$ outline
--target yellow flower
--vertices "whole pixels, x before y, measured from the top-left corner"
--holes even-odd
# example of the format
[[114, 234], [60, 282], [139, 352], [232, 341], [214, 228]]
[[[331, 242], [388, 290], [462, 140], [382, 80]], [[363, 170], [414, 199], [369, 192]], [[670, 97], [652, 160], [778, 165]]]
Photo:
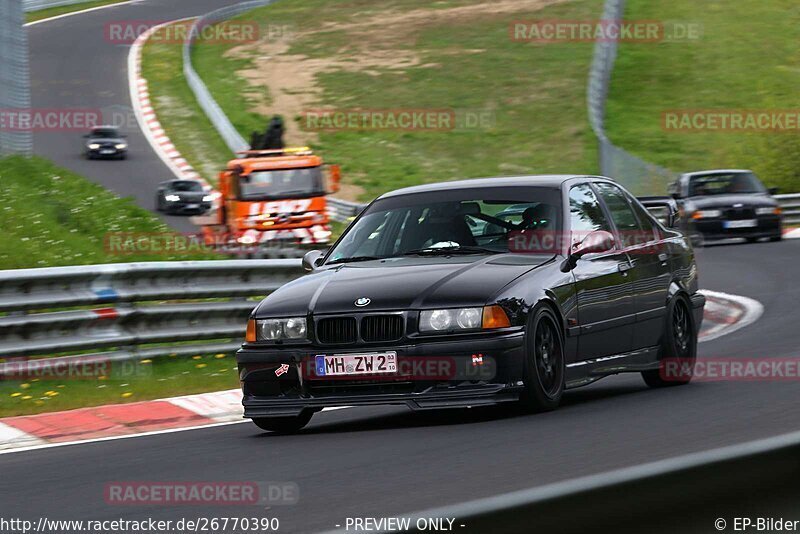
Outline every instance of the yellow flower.
[[38, 378], [35, 378], [31, 379], [31, 382], [38, 382], [39, 380]]
[[100, 380], [107, 380], [108, 377], [104, 375], [102, 375], [97, 377], [99, 381]]
[[35, 400], [34, 403], [36, 406], [40, 406], [44, 405], [44, 401], [40, 400]]
[[125, 392], [120, 395], [124, 398], [128, 398], [134, 395], [133, 394], [132, 392]]
[[45, 391], [45, 395], [49, 397], [53, 397], [59, 395], [59, 392], [51, 390], [46, 392]]
[[10, 395], [12, 397], [17, 397], [21, 396], [21, 393], [17, 392], [15, 392]]
[[176, 357], [177, 355], [176, 353], [173, 353], [169, 354], [169, 357]]
[[220, 353], [221, 354], [216, 354], [215, 357], [217, 359], [222, 359], [226, 357], [226, 354]]
[[28, 383], [24, 383], [20, 385], [21, 390], [22, 389], [26, 389], [30, 388], [30, 384]]
[[207, 364], [203, 363], [199, 363], [201, 364], [197, 364], [196, 367], [197, 368], [199, 369], [207, 367]]
[[150, 359], [145, 359], [140, 361], [140, 364], [148, 364], [152, 363], [152, 360]]
[[32, 399], [32, 396], [28, 395], [26, 395], [22, 397], [22, 400], [28, 400]]
[[65, 388], [65, 385], [61, 384], [56, 387], [58, 388]]
[[197, 356], [193, 356], [192, 359], [197, 360], [203, 359], [202, 358], [202, 356], [196, 355]]

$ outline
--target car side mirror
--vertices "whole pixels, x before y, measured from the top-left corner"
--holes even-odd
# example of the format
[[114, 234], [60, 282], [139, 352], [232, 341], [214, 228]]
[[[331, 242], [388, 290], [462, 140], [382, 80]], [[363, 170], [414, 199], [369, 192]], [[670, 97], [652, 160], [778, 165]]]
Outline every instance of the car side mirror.
[[776, 195], [780, 192], [780, 188], [776, 187], [770, 187], [768, 190], [770, 195]]
[[676, 192], [672, 192], [669, 196], [674, 199], [677, 200], [678, 200], [681, 198], [680, 193]]
[[573, 248], [567, 259], [563, 263], [561, 268], [562, 272], [568, 272], [575, 268], [579, 259], [588, 254], [593, 254], [606, 252], [612, 250], [615, 245], [615, 241], [614, 237], [610, 232], [599, 230], [590, 233], [579, 243], [573, 246]]
[[311, 250], [305, 254], [302, 260], [302, 265], [304, 270], [308, 272], [314, 271], [319, 265], [319, 263], [322, 258], [323, 253], [318, 250]]

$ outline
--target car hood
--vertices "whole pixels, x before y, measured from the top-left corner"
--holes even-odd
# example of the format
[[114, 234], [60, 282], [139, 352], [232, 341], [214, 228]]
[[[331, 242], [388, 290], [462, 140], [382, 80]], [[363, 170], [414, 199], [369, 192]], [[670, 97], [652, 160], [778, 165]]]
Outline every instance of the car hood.
[[[302, 316], [310, 312], [314, 314], [365, 312], [430, 308], [436, 307], [481, 306], [489, 302], [505, 286], [520, 276], [552, 260], [554, 256], [512, 255], [435, 258], [406, 257], [358, 263], [345, 264], [316, 272], [289, 283], [267, 297], [255, 311], [255, 317]], [[354, 302], [362, 298], [370, 299], [369, 304], [360, 308]]]
[[741, 194], [719, 195], [714, 195], [699, 197], [692, 197], [687, 200], [694, 206], [699, 209], [732, 207], [736, 204], [742, 204], [749, 207], [758, 206], [777, 206], [777, 201], [767, 194]]

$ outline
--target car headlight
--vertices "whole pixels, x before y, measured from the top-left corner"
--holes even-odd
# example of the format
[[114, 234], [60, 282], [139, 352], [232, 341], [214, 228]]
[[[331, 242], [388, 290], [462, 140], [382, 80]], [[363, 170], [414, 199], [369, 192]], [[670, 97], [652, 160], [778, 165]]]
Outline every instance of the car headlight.
[[205, 195], [202, 200], [204, 202], [210, 202], [214, 199], [213, 195]]
[[178, 195], [170, 194], [171, 195], [166, 195], [165, 198], [168, 201], [174, 202], [180, 200], [180, 197]]
[[123, 143], [119, 143], [115, 145], [116, 149], [121, 150], [127, 148], [127, 144]]
[[266, 341], [299, 340], [307, 339], [307, 329], [306, 318], [298, 317], [298, 318], [250, 320], [248, 324], [246, 340], [249, 342]]
[[756, 214], [760, 216], [767, 215], [781, 215], [781, 207], [775, 207], [771, 206], [769, 207], [762, 207], [756, 208]]
[[88, 146], [89, 148], [95, 150], [93, 149], [98, 149], [100, 148], [100, 144], [96, 143], [90, 143]]
[[507, 316], [500, 306], [488, 306], [483, 308], [479, 307], [427, 310], [421, 312], [420, 317], [419, 332], [426, 333], [464, 331], [483, 329], [501, 328], [511, 326]]
[[713, 218], [717, 218], [722, 216], [722, 211], [717, 209], [713, 209], [709, 210], [699, 210], [695, 212], [692, 216], [693, 219]]

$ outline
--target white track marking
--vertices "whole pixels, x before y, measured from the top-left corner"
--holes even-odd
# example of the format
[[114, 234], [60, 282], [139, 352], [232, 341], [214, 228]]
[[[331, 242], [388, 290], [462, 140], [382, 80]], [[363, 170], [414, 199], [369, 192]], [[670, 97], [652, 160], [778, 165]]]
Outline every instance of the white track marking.
[[699, 340], [701, 342], [707, 342], [732, 333], [748, 326], [754, 323], [763, 315], [764, 307], [761, 303], [748, 297], [707, 290], [701, 290], [699, 291], [707, 297], [731, 301], [742, 307], [743, 311], [742, 317], [735, 323], [729, 325], [725, 325], [717, 329], [713, 329]]
[[[141, 131], [154, 151], [177, 179], [199, 179], [210, 190], [210, 186], [191, 168], [182, 169], [176, 161], [181, 158], [171, 141], [164, 135], [163, 130], [158, 122], [151, 104], [146, 80], [141, 77], [141, 60], [142, 50], [146, 42], [153, 33], [166, 26], [193, 19], [197, 17], [189, 17], [173, 20], [150, 28], [136, 39], [129, 49], [128, 58], [128, 79], [130, 95], [133, 110]], [[160, 141], [156, 138], [165, 137]]]
[[32, 26], [68, 17], [87, 13], [104, 9], [136, 3], [136, 0], [130, 0], [99, 6], [78, 11], [70, 12], [39, 20], [27, 23], [22, 26], [26, 27]]
[[784, 239], [800, 239], [800, 228], [796, 229], [794, 229], [787, 232], [783, 235]]
[[162, 399], [181, 408], [192, 412], [207, 418], [220, 422], [235, 421], [241, 420], [243, 416], [242, 395], [241, 390], [236, 389], [206, 394], [191, 395], [166, 399]]
[[14, 427], [4, 424], [0, 421], [0, 454], [2, 454], [5, 449], [14, 448], [22, 446], [33, 446], [46, 443], [43, 440], [27, 433]]
[[[250, 419], [244, 419], [240, 420], [220, 422], [188, 427], [177, 428], [143, 432], [143, 433], [97, 438], [56, 443], [45, 443], [8, 449], [0, 449], [0, 455], [14, 453], [74, 445], [111, 441], [123, 439], [128, 439], [180, 432], [197, 430], [246, 423], [250, 423]], [[324, 408], [322, 412], [351, 408], [351, 406], [344, 406], [340, 407], [334, 407]], [[28, 436], [24, 432], [22, 436]]]

